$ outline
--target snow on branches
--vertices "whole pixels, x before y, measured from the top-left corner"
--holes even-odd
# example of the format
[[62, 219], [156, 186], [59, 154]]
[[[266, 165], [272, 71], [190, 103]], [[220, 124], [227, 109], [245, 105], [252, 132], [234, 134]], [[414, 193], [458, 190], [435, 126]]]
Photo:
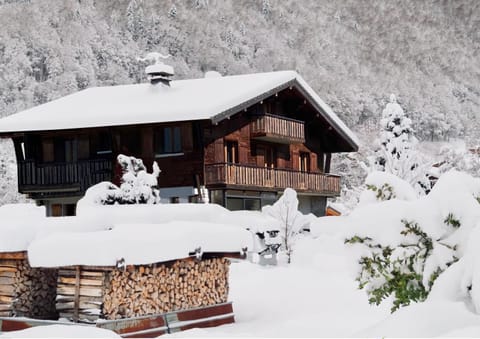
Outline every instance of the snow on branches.
[[120, 154], [117, 159], [122, 171], [121, 185], [119, 187], [110, 182], [102, 182], [89, 188], [82, 200], [87, 201], [91, 201], [95, 204], [111, 205], [114, 204], [156, 204], [160, 202], [160, 197], [157, 180], [160, 170], [157, 163], [153, 161], [153, 173], [148, 173], [142, 160], [137, 158]]
[[394, 94], [391, 94], [390, 99], [382, 113], [381, 126], [382, 130], [378, 141], [380, 146], [376, 151], [376, 155], [374, 169], [393, 174], [406, 181], [416, 188], [416, 192], [425, 194], [429, 192], [431, 187], [426, 174], [431, 164], [426, 164], [424, 159], [421, 159], [419, 153], [414, 149], [418, 141], [413, 134], [412, 121], [406, 116], [404, 111], [398, 103]]

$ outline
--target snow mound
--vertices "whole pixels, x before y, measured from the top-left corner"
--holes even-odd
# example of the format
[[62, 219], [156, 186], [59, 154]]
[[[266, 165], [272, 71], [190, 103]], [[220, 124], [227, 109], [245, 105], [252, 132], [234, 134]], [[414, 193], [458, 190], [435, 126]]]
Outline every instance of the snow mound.
[[367, 187], [374, 187], [377, 189], [382, 189], [390, 195], [389, 199], [396, 199], [409, 201], [417, 199], [418, 195], [413, 187], [409, 183], [390, 173], [376, 171], [369, 174], [366, 179], [365, 182], [367, 189], [363, 191], [360, 197], [359, 206], [377, 202], [382, 199], [377, 198], [377, 192]]

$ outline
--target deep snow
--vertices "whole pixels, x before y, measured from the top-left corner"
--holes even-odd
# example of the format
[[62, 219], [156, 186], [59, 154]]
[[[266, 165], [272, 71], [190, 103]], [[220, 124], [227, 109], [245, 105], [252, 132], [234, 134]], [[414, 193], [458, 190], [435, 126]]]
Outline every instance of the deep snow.
[[[480, 217], [480, 180], [459, 172], [452, 171], [442, 176], [430, 194], [417, 199], [374, 202], [359, 207], [348, 216], [318, 218], [311, 226], [311, 232], [300, 235], [296, 242], [290, 265], [264, 266], [247, 262], [234, 262], [231, 266], [229, 299], [233, 301], [236, 323], [215, 328], [192, 330], [170, 336], [211, 337], [299, 337], [393, 337], [480, 336], [480, 330], [480, 272], [478, 262], [479, 254], [480, 228], [478, 221]], [[391, 299], [387, 299], [378, 306], [369, 305], [366, 290], [359, 290], [355, 280], [359, 272], [358, 258], [366, 253], [364, 247], [357, 245], [345, 245], [345, 239], [353, 235], [370, 236], [376, 241], [385, 245], [396, 246], [403, 242], [401, 219], [406, 217], [415, 220], [424, 231], [435, 240], [458, 245], [457, 253], [459, 260], [448, 267], [443, 267], [444, 271], [435, 281], [426, 300], [403, 307], [391, 315]], [[212, 205], [197, 208], [192, 205], [177, 206], [173, 207], [158, 207], [149, 215], [142, 213], [146, 207], [137, 206], [130, 210], [134, 214], [114, 213], [118, 218], [125, 217], [125, 222], [142, 215], [141, 222], [148, 223], [149, 218], [164, 215], [167, 223], [183, 208], [190, 211], [183, 214], [186, 219], [214, 217], [211, 212], [217, 212], [224, 223], [230, 213]], [[444, 254], [433, 251], [423, 267], [424, 275], [428, 275], [433, 267], [442, 263]], [[461, 226], [453, 229], [443, 221], [451, 213], [461, 222]], [[236, 213], [250, 221], [260, 214]], [[89, 214], [93, 213], [92, 207], [84, 206], [83, 213]], [[42, 336], [33, 329], [29, 333], [33, 336]], [[402, 190], [403, 185], [394, 185], [397, 191]], [[112, 205], [112, 211], [118, 208]]]

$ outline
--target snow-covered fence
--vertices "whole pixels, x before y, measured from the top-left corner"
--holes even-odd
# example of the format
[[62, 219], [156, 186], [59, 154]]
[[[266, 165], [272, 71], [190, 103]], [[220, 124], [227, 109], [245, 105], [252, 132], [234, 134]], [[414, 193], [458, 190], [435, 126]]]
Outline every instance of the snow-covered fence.
[[55, 307], [57, 270], [49, 268], [31, 268], [28, 262], [26, 252], [2, 252], [0, 255], [0, 316], [12, 316], [27, 317], [39, 319], [57, 319], [57, 314]]

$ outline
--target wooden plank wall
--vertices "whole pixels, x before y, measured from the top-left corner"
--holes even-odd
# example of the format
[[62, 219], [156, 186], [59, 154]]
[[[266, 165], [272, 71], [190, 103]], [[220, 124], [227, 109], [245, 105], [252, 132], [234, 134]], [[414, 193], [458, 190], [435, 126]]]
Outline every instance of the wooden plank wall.
[[101, 317], [104, 293], [105, 289], [105, 282], [107, 281], [108, 271], [103, 270], [87, 269], [79, 267], [67, 267], [59, 269], [58, 273], [57, 292], [56, 307], [59, 313], [60, 318], [65, 318], [72, 321], [79, 322], [94, 322]]

